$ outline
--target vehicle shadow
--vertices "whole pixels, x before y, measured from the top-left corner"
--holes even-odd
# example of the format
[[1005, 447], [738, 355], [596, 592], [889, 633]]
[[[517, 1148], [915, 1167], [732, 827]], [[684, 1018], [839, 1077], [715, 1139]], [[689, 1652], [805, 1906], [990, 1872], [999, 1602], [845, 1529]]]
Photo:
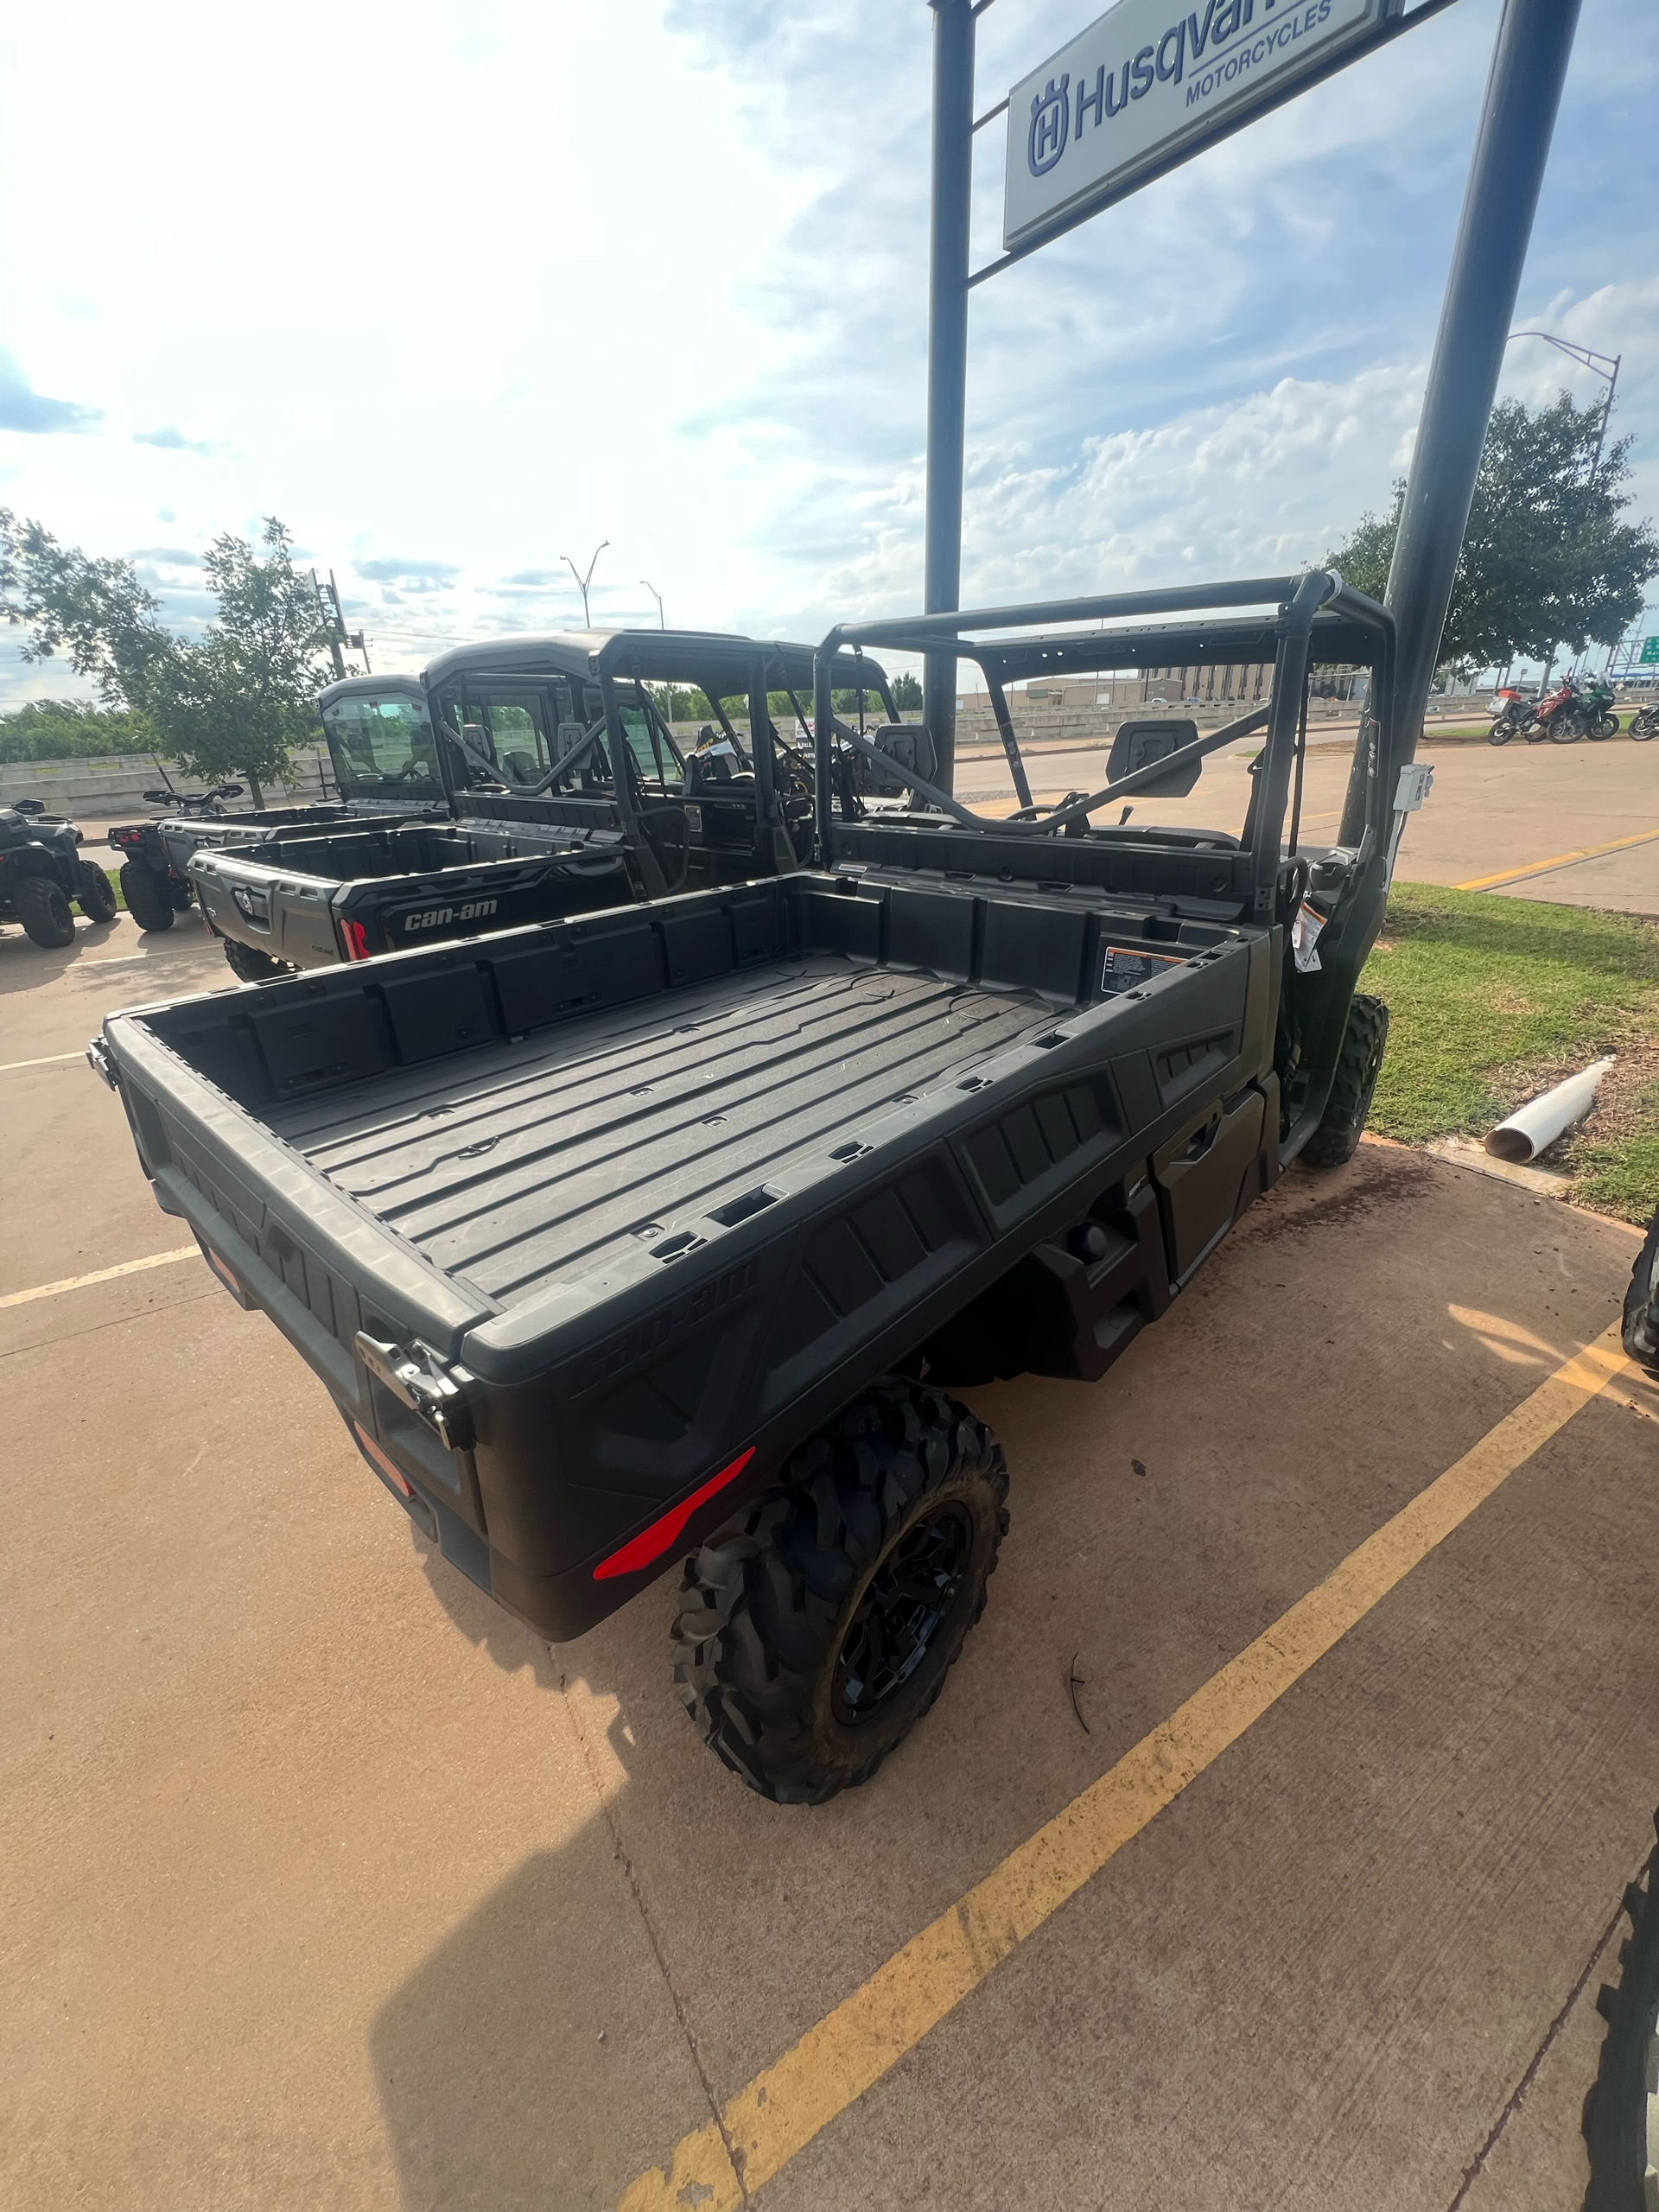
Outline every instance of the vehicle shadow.
[[411, 1522], [410, 1534], [413, 1548], [431, 1592], [446, 1614], [468, 1642], [510, 1674], [529, 1666], [539, 1688], [557, 1691], [563, 1674], [547, 1642], [509, 1615], [473, 1584]]
[[38, 946], [17, 926], [8, 925], [0, 930], [0, 993], [39, 988], [83, 959], [118, 947], [124, 951], [137, 942], [137, 934], [127, 917], [118, 914], [110, 923], [99, 923], [76, 916], [74, 943], [60, 949]]

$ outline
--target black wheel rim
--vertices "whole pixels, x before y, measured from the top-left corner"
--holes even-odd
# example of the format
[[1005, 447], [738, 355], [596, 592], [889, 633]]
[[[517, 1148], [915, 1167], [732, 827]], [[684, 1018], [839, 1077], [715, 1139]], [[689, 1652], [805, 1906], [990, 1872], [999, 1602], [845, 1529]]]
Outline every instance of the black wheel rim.
[[867, 1720], [892, 1702], [923, 1664], [967, 1572], [973, 1543], [972, 1522], [962, 1504], [946, 1504], [908, 1529], [880, 1565], [859, 1599], [836, 1658], [830, 1693], [836, 1719], [849, 1726]]

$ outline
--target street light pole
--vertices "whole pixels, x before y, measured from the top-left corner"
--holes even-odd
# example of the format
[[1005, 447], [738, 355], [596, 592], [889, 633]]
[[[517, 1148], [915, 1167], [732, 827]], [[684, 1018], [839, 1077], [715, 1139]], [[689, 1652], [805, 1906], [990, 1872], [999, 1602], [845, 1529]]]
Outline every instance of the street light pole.
[[1519, 338], [1533, 338], [1548, 343], [1604, 378], [1608, 386], [1599, 434], [1595, 458], [1589, 474], [1592, 484], [1599, 470], [1623, 355], [1610, 357], [1538, 329], [1511, 332], [1506, 343]]
[[651, 592], [658, 605], [659, 615], [659, 629], [665, 629], [665, 621], [662, 595], [648, 580], [641, 578], [640, 582], [647, 590]]
[[583, 626], [585, 630], [591, 627], [588, 611], [588, 595], [589, 587], [600, 553], [608, 546], [609, 541], [603, 541], [595, 549], [585, 575], [577, 570], [574, 563], [569, 556], [560, 556], [561, 559], [569, 567], [582, 595], [584, 616]]

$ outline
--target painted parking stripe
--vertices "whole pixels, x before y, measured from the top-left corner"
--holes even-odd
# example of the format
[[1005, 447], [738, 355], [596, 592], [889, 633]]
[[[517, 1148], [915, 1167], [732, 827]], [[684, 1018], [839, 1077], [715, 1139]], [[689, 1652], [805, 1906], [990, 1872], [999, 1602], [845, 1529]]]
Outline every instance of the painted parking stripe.
[[1516, 868], [1459, 883], [1452, 887], [1466, 891], [1491, 888], [1535, 876], [1571, 864], [1659, 840], [1659, 828], [1626, 836], [1584, 849], [1578, 849]]
[[624, 2192], [618, 2212], [672, 2212], [693, 2203], [702, 2212], [735, 2212], [825, 2127], [854, 2104], [1240, 1737], [1576, 1413], [1627, 1367], [1618, 1324], [1559, 1368], [1485, 1436], [1116, 1764], [891, 1957], [861, 1986], [676, 2148], [666, 2169], [648, 2169]]
[[73, 1277], [0, 1296], [0, 1308], [10, 1307], [67, 1293], [143, 1271], [171, 1264], [200, 1255], [200, 1246], [193, 1245], [151, 1255]]
[[0, 1064], [0, 1073], [9, 1072], [72, 1060], [85, 1060], [86, 1053], [83, 1049], [7, 1064]]

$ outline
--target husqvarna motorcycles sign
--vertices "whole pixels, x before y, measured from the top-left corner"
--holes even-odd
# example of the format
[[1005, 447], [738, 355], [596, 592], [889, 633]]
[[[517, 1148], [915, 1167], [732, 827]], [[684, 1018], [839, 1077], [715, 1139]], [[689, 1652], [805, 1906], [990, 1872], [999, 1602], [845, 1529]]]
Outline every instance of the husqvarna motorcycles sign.
[[1104, 16], [1013, 89], [1010, 94], [1003, 245], [1009, 250], [1125, 193], [1145, 171], [1167, 165], [1186, 143], [1214, 135], [1217, 124], [1284, 92], [1399, 12], [1401, 0], [1210, 0], [1177, 14], [1173, 0], [1119, 0]]

